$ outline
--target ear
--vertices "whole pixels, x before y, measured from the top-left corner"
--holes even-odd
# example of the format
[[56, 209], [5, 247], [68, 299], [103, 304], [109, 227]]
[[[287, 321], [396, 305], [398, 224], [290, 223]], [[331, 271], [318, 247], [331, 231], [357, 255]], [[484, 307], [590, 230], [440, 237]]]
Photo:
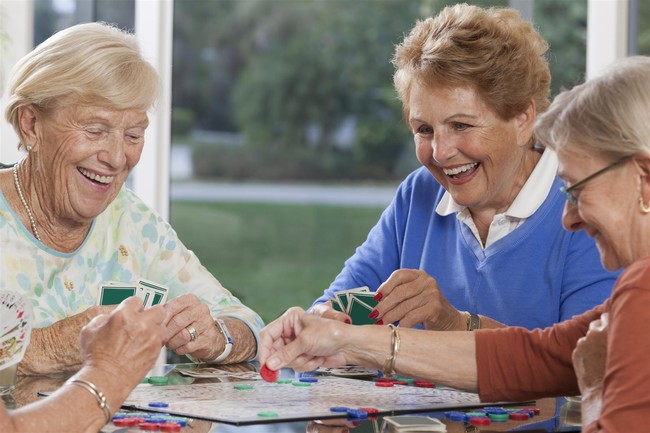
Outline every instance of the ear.
[[644, 200], [644, 203], [648, 203], [650, 200], [650, 153], [643, 152], [636, 154], [633, 158], [634, 165], [638, 178], [638, 186], [641, 196]]
[[524, 111], [516, 115], [514, 119], [515, 125], [517, 132], [517, 142], [519, 146], [525, 146], [529, 144], [533, 133], [533, 129], [536, 117], [535, 103], [532, 98]]
[[23, 143], [23, 145], [31, 150], [34, 150], [38, 142], [37, 126], [38, 120], [38, 112], [32, 104], [19, 107], [18, 112], [18, 122]]

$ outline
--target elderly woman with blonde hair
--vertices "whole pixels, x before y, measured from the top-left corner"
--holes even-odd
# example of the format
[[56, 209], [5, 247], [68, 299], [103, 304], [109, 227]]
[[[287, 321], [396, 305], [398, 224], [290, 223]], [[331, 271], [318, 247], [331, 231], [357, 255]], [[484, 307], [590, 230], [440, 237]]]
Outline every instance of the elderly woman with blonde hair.
[[81, 328], [97, 315], [111, 311], [115, 306], [97, 305], [100, 287], [113, 284], [126, 285], [143, 280], [169, 290], [165, 311], [165, 346], [179, 354], [210, 362], [238, 362], [251, 359], [256, 355], [258, 331], [264, 324], [257, 314], [245, 306], [214, 278], [182, 243], [171, 226], [124, 185], [127, 177], [140, 159], [149, 122], [148, 113], [154, 106], [159, 90], [157, 71], [142, 57], [135, 36], [107, 24], [89, 23], [71, 27], [53, 35], [18, 62], [11, 77], [6, 118], [18, 134], [20, 147], [28, 155], [9, 169], [0, 170], [0, 289], [9, 289], [25, 295], [34, 308], [35, 326], [30, 346], [19, 368], [22, 373], [46, 373], [77, 368], [82, 364], [78, 336]]

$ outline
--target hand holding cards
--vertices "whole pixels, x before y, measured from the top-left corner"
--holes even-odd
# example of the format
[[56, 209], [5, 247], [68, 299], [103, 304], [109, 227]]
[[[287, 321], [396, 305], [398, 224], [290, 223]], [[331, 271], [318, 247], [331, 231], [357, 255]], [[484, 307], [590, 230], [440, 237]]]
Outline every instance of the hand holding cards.
[[125, 299], [132, 296], [136, 296], [142, 299], [144, 307], [147, 308], [160, 304], [165, 304], [169, 290], [167, 287], [142, 279], [134, 283], [109, 282], [101, 286], [98, 295], [98, 305], [115, 305], [120, 303]]
[[357, 288], [341, 291], [335, 293], [335, 298], [330, 299], [333, 307], [336, 310], [348, 314], [352, 320], [352, 324], [358, 325], [373, 324], [377, 321], [368, 317], [378, 303], [374, 299], [376, 294], [369, 291], [367, 286]]

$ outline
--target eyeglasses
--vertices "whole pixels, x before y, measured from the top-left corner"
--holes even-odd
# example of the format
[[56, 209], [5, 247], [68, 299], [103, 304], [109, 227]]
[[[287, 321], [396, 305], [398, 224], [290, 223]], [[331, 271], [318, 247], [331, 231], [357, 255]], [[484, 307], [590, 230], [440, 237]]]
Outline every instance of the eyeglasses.
[[578, 198], [571, 192], [584, 185], [588, 182], [599, 176], [604, 173], [628, 161], [633, 155], [629, 155], [619, 159], [607, 166], [599, 170], [579, 181], [567, 188], [564, 186], [560, 187], [560, 191], [564, 194], [566, 199], [571, 206], [576, 206], [578, 202]]

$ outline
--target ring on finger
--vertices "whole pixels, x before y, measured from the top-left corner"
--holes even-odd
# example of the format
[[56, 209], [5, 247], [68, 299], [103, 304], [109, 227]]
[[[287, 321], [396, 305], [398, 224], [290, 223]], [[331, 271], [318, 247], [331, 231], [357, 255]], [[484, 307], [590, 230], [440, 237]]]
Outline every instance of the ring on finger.
[[198, 337], [198, 334], [196, 330], [193, 326], [189, 325], [191, 326], [186, 327], [186, 329], [189, 333], [191, 342], [195, 341]]

